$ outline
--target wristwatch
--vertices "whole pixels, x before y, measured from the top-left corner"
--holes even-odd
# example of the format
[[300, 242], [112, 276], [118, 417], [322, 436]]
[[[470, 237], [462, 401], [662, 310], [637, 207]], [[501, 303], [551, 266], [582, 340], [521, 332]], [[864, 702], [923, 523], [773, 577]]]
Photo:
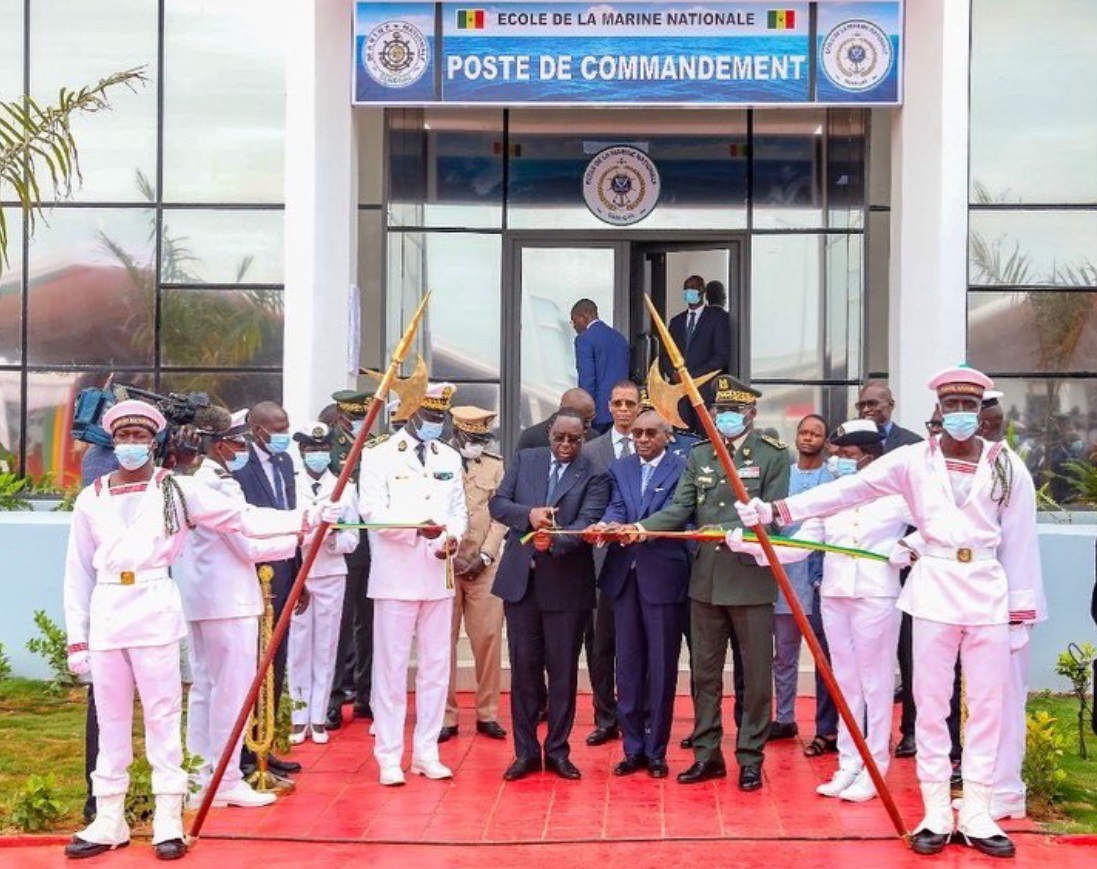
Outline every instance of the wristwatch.
[[479, 556], [485, 567], [489, 566], [493, 563], [495, 559], [488, 553], [480, 550]]

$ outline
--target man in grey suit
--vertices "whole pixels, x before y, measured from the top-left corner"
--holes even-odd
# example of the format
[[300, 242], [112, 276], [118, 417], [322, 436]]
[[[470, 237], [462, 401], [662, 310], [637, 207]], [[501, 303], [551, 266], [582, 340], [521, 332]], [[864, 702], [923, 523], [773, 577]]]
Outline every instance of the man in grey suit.
[[[599, 594], [597, 607], [592, 613], [584, 635], [584, 642], [592, 688], [595, 728], [586, 739], [588, 745], [597, 746], [619, 737], [615, 692], [615, 631], [613, 603]], [[618, 459], [635, 454], [635, 446], [632, 440], [631, 429], [640, 411], [640, 387], [630, 380], [621, 380], [613, 386], [607, 406], [613, 421], [611, 428], [584, 447], [584, 455], [591, 459], [598, 473], [607, 473], [610, 465]], [[596, 571], [600, 573], [606, 558], [607, 549], [599, 548], [594, 551]]]

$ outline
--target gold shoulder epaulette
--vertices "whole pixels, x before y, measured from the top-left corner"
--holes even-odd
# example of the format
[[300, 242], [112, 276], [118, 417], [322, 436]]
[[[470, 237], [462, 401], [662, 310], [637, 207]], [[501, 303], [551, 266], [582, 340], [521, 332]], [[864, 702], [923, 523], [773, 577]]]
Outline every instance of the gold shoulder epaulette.
[[783, 450], [787, 450], [787, 445], [779, 440], [768, 435], [760, 435], [760, 439], [776, 449]]
[[372, 448], [386, 441], [390, 438], [390, 434], [380, 434], [369, 440], [364, 444], [364, 448], [367, 449]]

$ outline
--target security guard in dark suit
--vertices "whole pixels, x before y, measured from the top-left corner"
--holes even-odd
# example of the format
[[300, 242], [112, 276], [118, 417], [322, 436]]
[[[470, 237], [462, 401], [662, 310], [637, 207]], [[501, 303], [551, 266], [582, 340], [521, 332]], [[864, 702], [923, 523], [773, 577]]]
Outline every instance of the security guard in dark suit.
[[[690, 579], [692, 658], [695, 693], [694, 764], [678, 776], [679, 783], [692, 784], [727, 775], [721, 748], [722, 736], [721, 699], [726, 652], [732, 631], [737, 636], [743, 660], [743, 714], [737, 740], [736, 758], [740, 768], [739, 788], [750, 791], [762, 787], [761, 766], [770, 723], [772, 687], [772, 625], [777, 586], [768, 568], [758, 566], [753, 557], [730, 552], [723, 543], [703, 542], [694, 558]], [[788, 493], [790, 463], [784, 444], [754, 432], [752, 427], [760, 392], [726, 374], [715, 378], [712, 414], [748, 493]], [[638, 532], [680, 530], [691, 524], [730, 530], [740, 525], [734, 505], [737, 499], [710, 442], [702, 442], [693, 448], [672, 504], [635, 527]]]

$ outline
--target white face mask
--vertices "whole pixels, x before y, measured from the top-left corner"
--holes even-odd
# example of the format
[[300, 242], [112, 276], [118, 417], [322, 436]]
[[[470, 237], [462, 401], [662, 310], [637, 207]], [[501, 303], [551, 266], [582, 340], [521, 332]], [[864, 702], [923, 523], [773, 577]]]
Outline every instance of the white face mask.
[[462, 457], [472, 460], [480, 458], [484, 451], [485, 445], [481, 443], [467, 443], [461, 447], [459, 451]]

